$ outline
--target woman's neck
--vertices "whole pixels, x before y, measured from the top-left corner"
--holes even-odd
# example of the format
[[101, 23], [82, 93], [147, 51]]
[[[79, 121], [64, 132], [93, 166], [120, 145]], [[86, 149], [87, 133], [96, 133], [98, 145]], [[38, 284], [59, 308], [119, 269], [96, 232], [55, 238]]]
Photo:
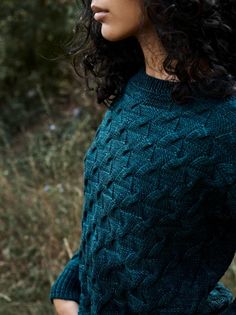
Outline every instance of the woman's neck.
[[136, 37], [144, 54], [146, 73], [148, 75], [162, 80], [177, 81], [179, 80], [174, 76], [167, 74], [163, 68], [163, 63], [167, 55], [165, 50], [159, 38], [155, 29], [154, 25], [147, 21], [142, 28], [141, 32], [137, 33]]

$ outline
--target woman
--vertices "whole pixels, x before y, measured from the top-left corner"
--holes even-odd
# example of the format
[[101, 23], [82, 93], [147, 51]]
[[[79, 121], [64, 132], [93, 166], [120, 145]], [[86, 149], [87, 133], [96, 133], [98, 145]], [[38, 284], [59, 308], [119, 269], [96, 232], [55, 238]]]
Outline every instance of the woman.
[[235, 40], [234, 20], [236, 16], [236, 6], [233, 0], [100, 0], [91, 2], [84, 0], [74, 44], [81, 40], [85, 26], [85, 40], [80, 46], [71, 48], [70, 53], [74, 55], [74, 65], [77, 72], [79, 66], [83, 65], [85, 72], [94, 74], [98, 103], [104, 103], [108, 108], [84, 159], [84, 202], [82, 226], [82, 237], [79, 249], [67, 264], [51, 288], [50, 297], [59, 315], [92, 314], [138, 314], [183, 315], [236, 314], [236, 303], [231, 292], [219, 281], [229, 266], [234, 256], [236, 245], [236, 155]]

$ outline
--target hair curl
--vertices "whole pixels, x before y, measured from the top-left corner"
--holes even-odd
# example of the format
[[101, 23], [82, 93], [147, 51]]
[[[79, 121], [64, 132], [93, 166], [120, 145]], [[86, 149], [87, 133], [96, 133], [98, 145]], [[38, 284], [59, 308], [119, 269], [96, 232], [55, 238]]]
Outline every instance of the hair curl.
[[[157, 33], [167, 53], [163, 65], [165, 70], [168, 74], [177, 76], [179, 82], [175, 84], [171, 97], [178, 103], [185, 103], [190, 100], [195, 93], [208, 97], [222, 99], [235, 94], [236, 58], [236, 44], [235, 40], [236, 32], [234, 24], [236, 16], [236, 0], [143, 0], [143, 8], [154, 25]], [[68, 53], [73, 56], [73, 65], [77, 74], [81, 77], [79, 68], [83, 67], [86, 83], [89, 88], [87, 73], [91, 73], [96, 84], [97, 102], [108, 106], [114, 99], [121, 95], [124, 86], [129, 77], [135, 73], [141, 65], [144, 65], [144, 56], [141, 48], [136, 38], [132, 36], [115, 42], [106, 40], [101, 34], [101, 23], [94, 20], [91, 8], [91, 0], [82, 0], [82, 8], [79, 13], [79, 19], [75, 28], [74, 36], [69, 46]]]

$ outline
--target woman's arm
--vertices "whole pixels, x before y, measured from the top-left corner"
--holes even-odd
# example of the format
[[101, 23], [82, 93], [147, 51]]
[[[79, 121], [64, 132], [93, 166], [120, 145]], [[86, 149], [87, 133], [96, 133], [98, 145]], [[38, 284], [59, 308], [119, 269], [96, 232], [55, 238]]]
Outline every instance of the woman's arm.
[[[236, 228], [235, 230], [236, 222], [236, 127], [234, 127], [233, 131], [225, 134], [215, 140], [215, 144], [217, 144], [217, 153], [220, 157], [219, 162], [216, 166], [215, 164], [212, 180], [213, 178], [213, 186], [218, 189], [218, 196], [223, 195], [222, 200], [224, 200], [224, 206], [222, 207], [216, 208], [211, 211], [211, 215], [214, 219], [216, 217], [222, 221], [227, 220], [231, 223], [232, 228], [226, 231], [229, 236], [229, 240], [233, 244], [236, 253]], [[236, 298], [233, 301], [220, 315], [236, 315]], [[234, 116], [235, 124], [236, 126], [236, 121]], [[231, 231], [231, 234], [228, 232]]]
[[49, 297], [51, 301], [52, 305], [54, 303], [53, 299], [57, 299], [68, 300], [73, 301], [79, 303], [80, 292], [79, 271], [79, 251], [80, 250], [76, 251], [72, 257], [65, 266], [63, 270], [59, 275], [56, 280], [53, 284], [51, 288]]

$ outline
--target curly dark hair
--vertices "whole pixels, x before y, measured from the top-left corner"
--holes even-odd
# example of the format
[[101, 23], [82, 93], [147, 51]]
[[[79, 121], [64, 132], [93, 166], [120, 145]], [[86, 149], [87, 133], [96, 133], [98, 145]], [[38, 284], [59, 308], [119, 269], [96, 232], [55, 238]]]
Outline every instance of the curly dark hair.
[[[185, 103], [193, 98], [194, 93], [200, 94], [206, 97], [222, 99], [235, 94], [236, 58], [236, 32], [235, 28], [236, 0], [143, 0], [143, 8], [154, 25], [157, 33], [167, 53], [166, 57], [163, 63], [164, 69], [168, 74], [177, 76], [178, 82], [173, 86], [172, 97], [177, 103]], [[83, 68], [85, 81], [89, 90], [88, 74], [91, 74], [96, 85], [97, 102], [109, 106], [113, 100], [120, 96], [127, 81], [144, 63], [144, 56], [139, 43], [134, 36], [117, 41], [108, 41], [101, 36], [101, 24], [95, 20], [90, 6], [92, 0], [82, 0], [82, 8], [79, 12], [79, 18], [75, 28], [74, 35], [67, 52], [72, 56], [73, 66], [77, 74], [81, 77], [79, 68]]]

